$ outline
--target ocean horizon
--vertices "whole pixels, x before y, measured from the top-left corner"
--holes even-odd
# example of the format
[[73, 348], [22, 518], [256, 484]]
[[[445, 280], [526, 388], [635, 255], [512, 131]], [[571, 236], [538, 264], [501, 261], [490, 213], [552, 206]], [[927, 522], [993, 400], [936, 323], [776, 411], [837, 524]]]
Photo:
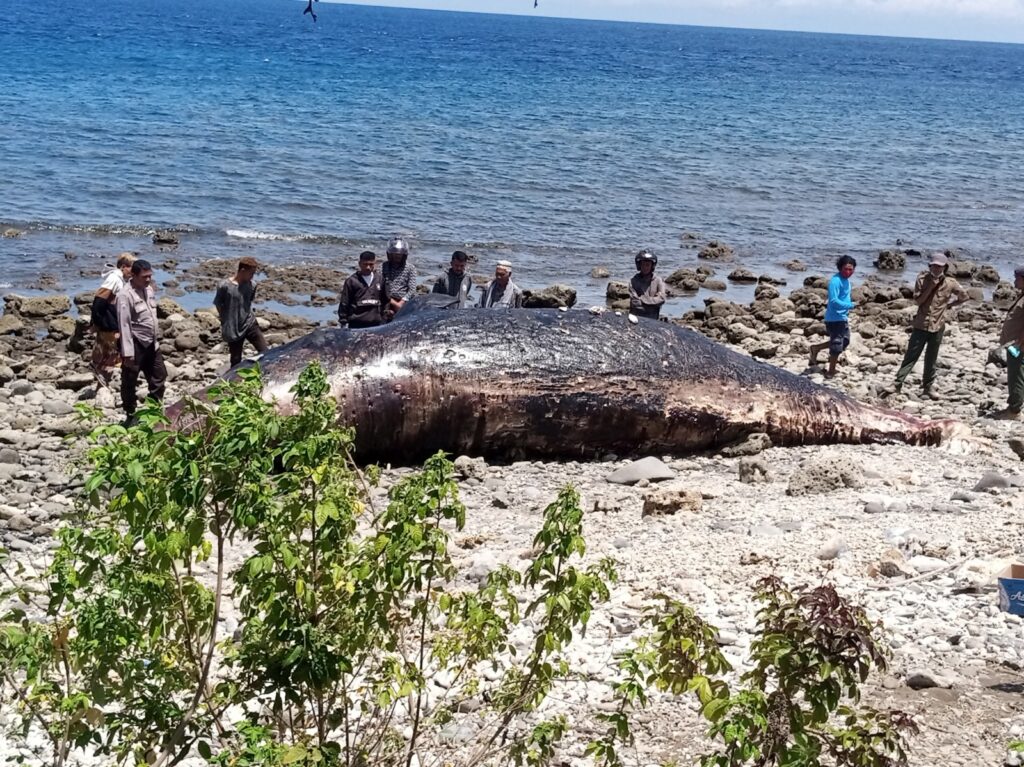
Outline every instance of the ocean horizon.
[[580, 290], [581, 303], [602, 300], [605, 281], [589, 277], [596, 265], [628, 277], [634, 252], [647, 247], [659, 254], [661, 271], [696, 264], [694, 243], [717, 238], [736, 248], [735, 266], [777, 275], [785, 261], [798, 257], [816, 271], [827, 271], [839, 253], [866, 259], [899, 241], [922, 252], [948, 248], [1010, 274], [1024, 243], [1018, 222], [1024, 198], [1016, 173], [1024, 157], [1024, 47], [1016, 45], [450, 12], [319, 3], [315, 25], [292, 0], [173, 0], [163, 3], [46, 0], [13, 6], [0, 36], [0, 146], [7, 161], [0, 177], [0, 229], [19, 229], [21, 236], [0, 239], [0, 285], [22, 291], [44, 282], [73, 293], [121, 249], [155, 254], [150, 233], [161, 228], [180, 232], [177, 262], [253, 255], [273, 263], [308, 262], [353, 265], [357, 253], [398, 233], [410, 237], [421, 276], [433, 274], [456, 247], [474, 252], [484, 273], [501, 257], [515, 261], [518, 280], [532, 289], [563, 281]]

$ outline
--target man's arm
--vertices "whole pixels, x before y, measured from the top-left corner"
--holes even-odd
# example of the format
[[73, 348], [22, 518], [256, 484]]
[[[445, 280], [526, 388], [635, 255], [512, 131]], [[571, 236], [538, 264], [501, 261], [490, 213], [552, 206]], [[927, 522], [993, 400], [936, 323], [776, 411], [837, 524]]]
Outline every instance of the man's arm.
[[934, 279], [928, 280], [927, 275], [921, 274], [915, 283], [914, 296], [915, 303], [920, 306], [928, 302], [940, 283]]
[[223, 322], [223, 320], [228, 307], [229, 299], [227, 287], [222, 284], [217, 289], [214, 300], [214, 305], [218, 312], [218, 315]]
[[120, 338], [121, 353], [125, 361], [132, 360], [134, 356], [134, 341], [131, 331], [131, 288], [127, 287], [119, 292], [116, 301], [116, 306]]
[[960, 305], [970, 300], [970, 296], [967, 290], [962, 287], [959, 283], [956, 283], [954, 289], [955, 299], [948, 304], [952, 308]]
[[641, 297], [641, 301], [644, 305], [651, 306], [660, 306], [664, 304], [667, 298], [667, 291], [664, 281], [656, 277], [652, 281], [649, 293]]
[[352, 293], [350, 281], [347, 279], [342, 287], [338, 309], [338, 314], [339, 324], [343, 327], [347, 326], [352, 309]]

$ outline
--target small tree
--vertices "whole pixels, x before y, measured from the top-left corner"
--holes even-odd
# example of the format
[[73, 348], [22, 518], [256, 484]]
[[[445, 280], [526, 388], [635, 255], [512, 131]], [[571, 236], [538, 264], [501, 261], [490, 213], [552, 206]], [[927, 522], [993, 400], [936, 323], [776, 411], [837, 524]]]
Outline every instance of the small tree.
[[728, 671], [728, 664], [714, 642], [715, 632], [686, 606], [666, 598], [661, 609], [649, 612], [647, 622], [655, 631], [619, 660], [625, 676], [615, 689], [620, 705], [617, 712], [601, 716], [610, 724], [604, 736], [588, 748], [603, 765], [621, 765], [617, 746], [634, 744], [628, 713], [649, 704], [647, 689], [653, 687], [676, 694], [693, 691], [699, 698], [701, 713], [709, 723], [708, 735], [719, 745], [700, 759], [702, 767], [738, 767], [742, 765], [801, 767], [816, 767], [823, 762], [852, 767], [893, 767], [907, 764], [904, 733], [917, 732], [911, 717], [898, 711], [878, 711], [860, 704], [860, 688], [872, 670], [885, 671], [888, 659], [875, 637], [878, 627], [870, 622], [863, 611], [839, 596], [832, 585], [791, 589], [775, 576], [760, 580], [755, 597], [762, 605], [757, 616], [757, 631], [750, 650], [751, 669], [740, 676], [740, 688], [732, 692], [724, 681], [713, 677]]
[[[47, 603], [37, 605], [15, 571], [8, 594], [26, 602], [0, 616], [0, 659], [4, 694], [17, 704], [24, 732], [38, 726], [51, 737], [53, 765], [63, 765], [74, 749], [165, 767], [195, 753], [218, 765], [345, 765], [412, 764], [418, 753], [445, 753], [441, 729], [473, 700], [474, 738], [460, 758], [465, 764], [490, 761], [536, 765], [548, 762], [569, 725], [562, 717], [546, 721], [537, 712], [557, 679], [571, 672], [562, 654], [607, 592], [615, 571], [606, 559], [584, 568], [576, 561], [585, 554], [579, 496], [567, 487], [547, 509], [535, 543], [536, 557], [520, 572], [500, 566], [476, 589], [461, 588], [449, 552], [449, 536], [463, 527], [465, 515], [447, 458], [439, 454], [390, 490], [387, 508], [374, 509], [368, 491], [378, 472], [359, 470], [351, 460], [352, 432], [335, 427], [337, 412], [322, 368], [313, 364], [302, 374], [294, 391], [297, 413], [283, 416], [262, 399], [259, 371], [242, 371], [237, 381], [213, 389], [209, 405], [194, 404], [201, 427], [190, 433], [172, 433], [157, 408], [143, 411], [139, 428], [101, 427], [91, 435], [90, 474], [77, 518], [61, 532], [60, 545], [43, 587]], [[534, 622], [532, 650], [520, 659], [509, 636], [526, 615]], [[440, 696], [429, 681], [441, 675], [450, 681]], [[238, 631], [225, 635], [226, 619], [237, 620]]]

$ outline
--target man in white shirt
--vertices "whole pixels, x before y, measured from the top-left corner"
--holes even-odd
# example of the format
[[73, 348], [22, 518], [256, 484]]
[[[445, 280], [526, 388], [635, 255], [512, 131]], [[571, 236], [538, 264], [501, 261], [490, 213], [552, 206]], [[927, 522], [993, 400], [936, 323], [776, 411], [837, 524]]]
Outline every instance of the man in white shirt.
[[92, 328], [96, 336], [91, 359], [90, 368], [99, 383], [108, 387], [115, 367], [120, 363], [120, 355], [117, 342], [118, 336], [118, 324], [115, 305], [117, 296], [123, 286], [127, 284], [135, 258], [134, 254], [126, 252], [120, 255], [116, 263], [116, 268], [107, 273], [101, 286], [97, 291], [92, 302], [91, 315]]

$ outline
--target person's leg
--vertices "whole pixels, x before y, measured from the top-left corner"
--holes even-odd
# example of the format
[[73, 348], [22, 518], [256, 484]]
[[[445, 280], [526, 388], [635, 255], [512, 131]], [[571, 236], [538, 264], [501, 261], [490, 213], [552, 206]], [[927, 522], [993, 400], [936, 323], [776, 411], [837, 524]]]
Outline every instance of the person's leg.
[[897, 390], [901, 389], [906, 379], [913, 369], [926, 345], [926, 338], [927, 334], [923, 330], [913, 329], [908, 342], [908, 346], [902, 363], [896, 375], [895, 383]]
[[165, 364], [158, 346], [154, 344], [147, 352], [146, 363], [144, 370], [148, 387], [147, 399], [151, 399], [162, 402], [164, 396], [167, 376]]
[[849, 344], [850, 340], [850, 336], [848, 323], [842, 322], [837, 322], [833, 323], [826, 323], [826, 327], [829, 333], [829, 363], [828, 370], [826, 375], [830, 377], [834, 376], [840, 355], [845, 351]]
[[250, 329], [246, 332], [246, 338], [253, 346], [257, 353], [263, 354], [269, 347], [258, 325], [254, 323]]
[[[121, 381], [121, 395], [123, 410], [129, 418], [134, 415], [137, 408], [137, 388], [139, 373], [139, 362], [138, 355], [133, 360], [133, 365], [122, 364]], [[136, 344], [136, 356], [138, 353], [138, 344]]]
[[242, 358], [242, 354], [244, 339], [237, 339], [239, 340], [228, 342], [230, 358], [230, 367], [234, 367], [239, 364]]
[[1007, 353], [1007, 364], [1008, 386], [1009, 393], [1008, 400], [1008, 410], [1019, 413], [1024, 405], [1024, 357], [1020, 356], [1014, 357]]
[[818, 355], [830, 346], [830, 341], [825, 341], [820, 343], [810, 345], [809, 350], [809, 365], [812, 366], [819, 364], [818, 359]]
[[944, 328], [932, 333], [926, 333], [926, 349], [925, 354], [923, 380], [922, 384], [924, 392], [930, 393], [936, 378], [936, 373], [937, 361], [940, 347], [944, 333]]

